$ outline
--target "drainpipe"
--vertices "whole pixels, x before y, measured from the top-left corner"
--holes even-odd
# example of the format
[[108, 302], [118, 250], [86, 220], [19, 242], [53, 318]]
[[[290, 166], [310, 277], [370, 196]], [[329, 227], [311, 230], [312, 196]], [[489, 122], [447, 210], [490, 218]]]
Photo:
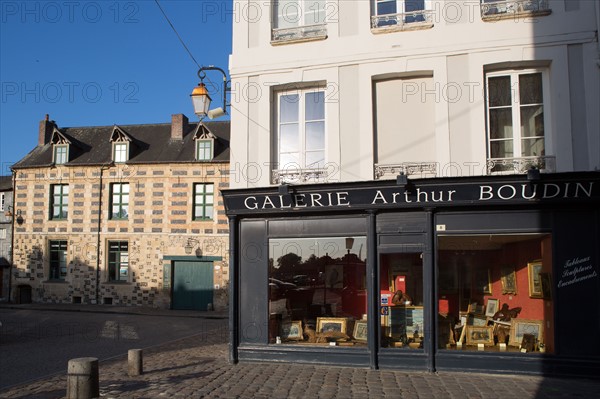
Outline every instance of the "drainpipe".
[[599, 1], [595, 1], [596, 24], [596, 37], [597, 43], [598, 59], [596, 60], [598, 68], [599, 66], [600, 68], [600, 40], [599, 36], [600, 26], [600, 3]]
[[11, 303], [12, 276], [12, 272], [14, 259], [14, 251], [15, 229], [15, 223], [14, 223], [16, 216], [16, 171], [12, 169], [12, 186], [13, 190], [12, 194], [13, 198], [12, 200], [13, 214], [11, 224], [11, 242], [10, 253], [9, 268], [8, 291], [8, 302]]

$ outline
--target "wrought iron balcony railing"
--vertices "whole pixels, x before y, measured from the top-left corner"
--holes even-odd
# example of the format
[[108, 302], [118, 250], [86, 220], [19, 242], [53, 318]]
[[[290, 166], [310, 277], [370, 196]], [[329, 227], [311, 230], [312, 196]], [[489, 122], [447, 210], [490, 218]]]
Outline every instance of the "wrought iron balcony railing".
[[430, 162], [426, 163], [411, 163], [389, 164], [374, 164], [374, 174], [376, 180], [386, 176], [392, 178], [402, 173], [408, 176], [415, 175], [422, 177], [428, 176], [433, 177], [437, 175], [438, 165], [436, 162]]
[[539, 157], [526, 157], [512, 158], [488, 159], [487, 164], [487, 170], [488, 174], [514, 174], [525, 173], [532, 168], [538, 169], [543, 172], [550, 173], [555, 172], [556, 168], [556, 161], [554, 156], [541, 156]]
[[272, 184], [293, 183], [297, 184], [306, 183], [320, 183], [327, 182], [330, 171], [325, 168], [302, 169], [298, 168], [289, 168], [285, 169], [277, 169], [272, 171]]
[[318, 39], [327, 37], [327, 24], [316, 24], [314, 25], [309, 25], [287, 28], [276, 28], [272, 29], [272, 42], [279, 42], [296, 41], [306, 39]]
[[424, 25], [433, 25], [434, 17], [434, 10], [420, 10], [411, 12], [392, 14], [371, 16], [371, 26], [373, 29], [378, 28], [397, 28], [402, 29], [415, 26]]
[[486, 2], [482, 1], [480, 7], [481, 11], [481, 15], [483, 19], [494, 17], [499, 17], [505, 15], [529, 14], [550, 13], [549, 2], [548, 0], [508, 0], [506, 1], [498, 1]]

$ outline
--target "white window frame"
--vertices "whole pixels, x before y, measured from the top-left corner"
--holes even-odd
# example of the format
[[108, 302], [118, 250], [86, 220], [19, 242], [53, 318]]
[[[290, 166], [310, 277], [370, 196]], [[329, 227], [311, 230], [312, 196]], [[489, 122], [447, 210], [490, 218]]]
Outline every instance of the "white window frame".
[[[214, 139], [197, 139], [196, 142], [196, 160], [201, 161], [211, 161], [214, 157]], [[207, 143], [209, 144], [209, 148], [200, 148], [201, 144], [205, 144]]]
[[5, 209], [5, 193], [0, 193], [0, 211], [4, 211]]
[[[424, 24], [433, 26], [433, 21], [432, 16], [426, 11], [432, 11], [433, 7], [432, 0], [423, 0], [423, 13], [424, 21], [406, 21], [406, 18], [410, 16], [406, 14], [405, 5], [407, 1], [412, 1], [410, 0], [371, 0], [371, 12], [372, 22], [371, 29], [399, 29], [406, 25], [410, 26], [413, 25], [422, 25]], [[378, 3], [395, 3], [397, 12], [389, 14], [378, 14]], [[375, 17], [389, 16], [391, 20], [397, 19], [397, 24], [381, 25], [377, 25]], [[393, 18], [394, 16], [398, 17]]]
[[114, 142], [113, 145], [113, 159], [115, 163], [123, 163], [128, 161], [129, 157], [129, 143], [127, 142]]
[[0, 239], [6, 239], [7, 235], [7, 229], [3, 228], [0, 228]]
[[[275, 151], [277, 168], [280, 170], [287, 171], [323, 170], [327, 162], [327, 91], [325, 87], [318, 86], [305, 89], [299, 89], [291, 91], [283, 91], [277, 92], [276, 98], [277, 100], [275, 118], [274, 122], [276, 129]], [[306, 156], [307, 152], [306, 147], [306, 119], [305, 114], [306, 108], [305, 106], [306, 94], [322, 92], [324, 97], [323, 102], [323, 108], [324, 118], [322, 119], [324, 127], [323, 126], [324, 142], [322, 150], [324, 155], [323, 168], [313, 167], [306, 165]], [[298, 111], [298, 132], [300, 144], [298, 151], [300, 161], [298, 165], [285, 165], [281, 164], [281, 153], [280, 149], [281, 139], [281, 124], [280, 120], [281, 110], [281, 99], [283, 96], [297, 94], [299, 98]], [[313, 120], [316, 122], [321, 120]]]
[[[57, 165], [67, 163], [69, 159], [69, 145], [67, 144], [54, 144], [53, 153], [53, 163]], [[65, 149], [64, 153], [60, 158], [56, 152], [60, 149]]]
[[[324, 40], [327, 36], [327, 0], [274, 0], [271, 2], [272, 12], [272, 44], [296, 42], [296, 41], [319, 40]], [[316, 4], [322, 4], [322, 9], [314, 10]]]
[[[491, 139], [490, 119], [490, 106], [489, 79], [495, 77], [503, 77], [510, 76], [511, 82], [510, 86], [511, 90], [511, 112], [513, 134], [512, 138], [513, 146], [513, 158], [515, 161], [555, 156], [552, 141], [552, 131], [550, 113], [551, 109], [550, 98], [550, 90], [549, 71], [545, 68], [532, 68], [528, 69], [514, 69], [489, 72], [485, 73], [486, 97], [486, 131], [487, 161], [507, 159], [511, 158], [492, 158], [492, 152], [491, 145], [492, 141], [505, 141], [508, 139]], [[523, 137], [521, 129], [521, 118], [520, 111], [521, 109], [520, 98], [519, 75], [540, 73], [542, 82], [542, 98], [544, 130], [544, 154], [533, 156], [523, 155], [522, 142]], [[514, 169], [503, 173], [515, 173]]]

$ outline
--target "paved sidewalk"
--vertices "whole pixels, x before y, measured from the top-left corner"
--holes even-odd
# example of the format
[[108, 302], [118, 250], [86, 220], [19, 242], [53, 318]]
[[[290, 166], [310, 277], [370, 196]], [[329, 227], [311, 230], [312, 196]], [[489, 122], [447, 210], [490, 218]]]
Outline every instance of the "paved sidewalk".
[[[583, 379], [564, 379], [517, 375], [491, 375], [471, 373], [431, 373], [364, 369], [296, 364], [246, 363], [231, 366], [227, 361], [227, 343], [226, 328], [215, 328], [214, 334], [203, 334], [172, 342], [144, 350], [144, 375], [130, 378], [127, 374], [126, 355], [100, 362], [100, 389], [102, 398], [160, 398], [164, 397], [187, 398], [209, 397], [214, 398], [445, 398], [590, 398], [597, 397], [600, 392], [600, 382]], [[11, 388], [0, 393], [0, 398], [60, 398], [66, 395], [66, 364], [65, 373]]]

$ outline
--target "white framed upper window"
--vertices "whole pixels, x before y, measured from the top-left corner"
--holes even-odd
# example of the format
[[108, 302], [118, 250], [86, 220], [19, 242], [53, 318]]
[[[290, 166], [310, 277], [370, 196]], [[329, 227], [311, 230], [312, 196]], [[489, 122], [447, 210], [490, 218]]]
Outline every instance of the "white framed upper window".
[[302, 169], [321, 169], [325, 167], [326, 118], [325, 111], [325, 89], [316, 88], [289, 92], [281, 92], [277, 94], [277, 161], [279, 170]]
[[290, 41], [309, 38], [322, 38], [326, 37], [326, 0], [274, 0], [272, 4], [273, 10], [273, 26], [272, 39], [274, 42], [281, 41]]
[[514, 171], [515, 165], [523, 162], [540, 169], [545, 169], [546, 156], [551, 155], [548, 114], [549, 104], [548, 76], [546, 70], [529, 69], [523, 70], [500, 71], [486, 74], [487, 104], [488, 160], [492, 162], [491, 172], [499, 172]]
[[431, 11], [432, 7], [431, 0], [372, 0], [371, 28], [375, 28], [396, 27], [400, 28], [407, 24], [424, 23], [433, 25], [433, 20]]
[[128, 161], [128, 157], [129, 153], [128, 148], [129, 147], [128, 142], [115, 142], [113, 145], [113, 159], [115, 163], [123, 163], [127, 161]]
[[4, 211], [5, 209], [5, 193], [0, 193], [0, 211]]
[[213, 151], [214, 147], [213, 145], [214, 139], [197, 139], [196, 142], [196, 159], [199, 161], [209, 161], [213, 159]]
[[68, 152], [69, 148], [67, 144], [55, 144], [53, 150], [53, 162], [58, 165], [60, 164], [64, 164], [68, 162]]

